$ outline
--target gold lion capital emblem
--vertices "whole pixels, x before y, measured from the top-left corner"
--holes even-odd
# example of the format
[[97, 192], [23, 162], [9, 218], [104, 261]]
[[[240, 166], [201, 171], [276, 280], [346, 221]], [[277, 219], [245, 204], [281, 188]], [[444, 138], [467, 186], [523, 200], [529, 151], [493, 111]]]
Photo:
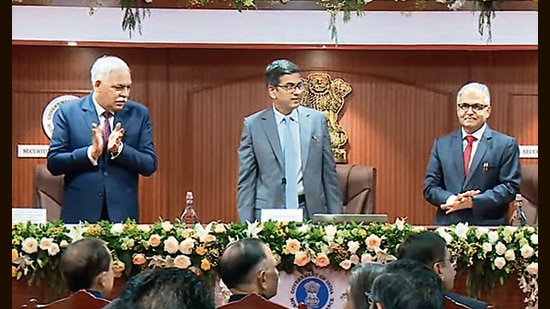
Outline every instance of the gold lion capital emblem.
[[347, 153], [343, 148], [348, 141], [348, 137], [347, 133], [344, 129], [338, 122], [338, 117], [345, 103], [344, 99], [352, 90], [350, 84], [340, 78], [332, 79], [328, 73], [310, 73], [303, 81], [306, 90], [302, 99], [301, 105], [319, 110], [325, 113], [327, 120], [327, 125], [331, 139], [331, 145], [335, 160], [340, 163], [347, 163]]

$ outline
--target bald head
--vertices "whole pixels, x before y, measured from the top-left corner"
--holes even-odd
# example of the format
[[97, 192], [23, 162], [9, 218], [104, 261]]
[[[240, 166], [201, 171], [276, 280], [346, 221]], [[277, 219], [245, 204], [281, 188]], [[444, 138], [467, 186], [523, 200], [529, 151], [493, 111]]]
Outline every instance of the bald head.
[[104, 272], [109, 272], [111, 269], [112, 257], [109, 250], [106, 246], [104, 241], [96, 238], [84, 238], [69, 245], [62, 254], [60, 262], [60, 271], [70, 290], [75, 292], [81, 289], [88, 289], [92, 287], [97, 277]]

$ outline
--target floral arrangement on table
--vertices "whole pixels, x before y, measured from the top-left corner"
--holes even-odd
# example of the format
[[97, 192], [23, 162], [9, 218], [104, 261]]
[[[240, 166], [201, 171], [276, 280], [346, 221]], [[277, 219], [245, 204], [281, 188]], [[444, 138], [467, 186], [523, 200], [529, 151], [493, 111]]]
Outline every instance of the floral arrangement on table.
[[[463, 8], [467, 2], [473, 3], [473, 11], [479, 11], [478, 27], [478, 31], [482, 37], [486, 28], [488, 36], [488, 40], [491, 40], [491, 22], [495, 15], [495, 11], [498, 7], [498, 2], [503, 2], [508, 0], [408, 0], [413, 2], [416, 7], [421, 8], [425, 7], [428, 2], [433, 1], [446, 6], [450, 10], [459, 10]], [[337, 37], [336, 20], [338, 13], [343, 12], [343, 23], [350, 22], [352, 13], [355, 12], [356, 16], [362, 16], [365, 10], [366, 6], [375, 0], [319, 0], [315, 3], [319, 4], [330, 14], [329, 29], [332, 39], [337, 43]], [[123, 30], [128, 31], [130, 36], [137, 29], [141, 35], [142, 29], [142, 21], [148, 16], [150, 16], [150, 7], [154, 0], [121, 0], [120, 5], [124, 13], [121, 25]], [[215, 2], [219, 2], [225, 5], [232, 7], [240, 12], [244, 9], [256, 9], [257, 7], [255, 0], [175, 0], [175, 2], [186, 2], [187, 5], [179, 5], [182, 7], [202, 7]], [[89, 7], [89, 14], [93, 15], [98, 7], [102, 7], [102, 0], [86, 0]], [[293, 0], [273, 0], [270, 2], [286, 4]], [[537, 9], [538, 9], [538, 0], [531, 0]], [[12, 0], [12, 3], [22, 3], [24, 0]]]
[[[61, 252], [69, 243], [85, 237], [96, 237], [104, 240], [112, 251], [114, 259], [114, 269], [117, 276], [131, 276], [147, 268], [164, 267], [190, 268], [211, 284], [215, 284], [217, 260], [226, 246], [235, 240], [247, 237], [256, 237], [268, 244], [275, 256], [280, 270], [290, 273], [296, 271], [309, 271], [314, 267], [346, 271], [357, 264], [375, 261], [384, 263], [395, 259], [398, 246], [407, 235], [427, 230], [425, 227], [413, 226], [398, 218], [394, 223], [373, 223], [366, 225], [355, 223], [330, 224], [324, 223], [315, 224], [307, 223], [301, 224], [270, 221], [261, 223], [231, 223], [211, 222], [205, 225], [188, 226], [180, 222], [160, 221], [153, 224], [137, 224], [130, 220], [124, 223], [111, 223], [104, 221], [94, 224], [84, 223], [67, 227], [60, 221], [43, 224], [20, 223], [12, 225], [12, 277], [18, 280], [26, 279], [29, 284], [39, 286], [47, 277], [48, 285], [60, 293], [66, 291], [57, 269]], [[467, 270], [471, 277], [483, 277], [490, 288], [497, 282], [503, 284], [509, 274], [516, 272], [519, 276], [519, 286], [526, 294], [525, 305], [530, 306], [538, 300], [538, 227], [502, 227], [491, 230], [484, 228], [459, 224], [451, 227], [441, 227], [436, 230], [448, 243], [452, 255], [456, 257], [459, 269]], [[471, 279], [472, 288], [481, 289], [485, 286], [474, 286]]]

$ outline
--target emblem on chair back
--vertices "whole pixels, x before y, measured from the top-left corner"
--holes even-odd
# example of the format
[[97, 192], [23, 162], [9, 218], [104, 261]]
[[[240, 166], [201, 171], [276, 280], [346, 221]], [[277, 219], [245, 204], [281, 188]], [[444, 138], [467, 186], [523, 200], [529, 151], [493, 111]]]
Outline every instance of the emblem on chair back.
[[348, 141], [348, 137], [347, 133], [344, 129], [338, 122], [339, 115], [344, 105], [344, 99], [352, 90], [350, 84], [340, 78], [332, 79], [329, 74], [317, 72], [308, 75], [303, 81], [306, 90], [302, 100], [301, 105], [319, 110], [324, 112], [327, 119], [327, 125], [331, 139], [331, 146], [336, 163], [347, 163], [347, 152], [344, 147]]

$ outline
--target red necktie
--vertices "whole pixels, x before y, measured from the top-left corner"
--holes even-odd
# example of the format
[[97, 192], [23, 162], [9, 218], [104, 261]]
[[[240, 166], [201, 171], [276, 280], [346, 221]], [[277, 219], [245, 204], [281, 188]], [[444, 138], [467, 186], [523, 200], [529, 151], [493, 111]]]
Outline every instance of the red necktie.
[[111, 133], [111, 128], [109, 119], [113, 116], [112, 115], [110, 112], [106, 111], [102, 113], [102, 114], [105, 119], [104, 126], [104, 137], [103, 135], [104, 141], [104, 145], [107, 145], [108, 143], [109, 137]]
[[464, 151], [463, 155], [464, 161], [464, 175], [466, 176], [468, 175], [470, 159], [471, 159], [472, 148], [473, 142], [477, 139], [473, 136], [469, 135], [464, 138], [467, 140], [467, 144]]

